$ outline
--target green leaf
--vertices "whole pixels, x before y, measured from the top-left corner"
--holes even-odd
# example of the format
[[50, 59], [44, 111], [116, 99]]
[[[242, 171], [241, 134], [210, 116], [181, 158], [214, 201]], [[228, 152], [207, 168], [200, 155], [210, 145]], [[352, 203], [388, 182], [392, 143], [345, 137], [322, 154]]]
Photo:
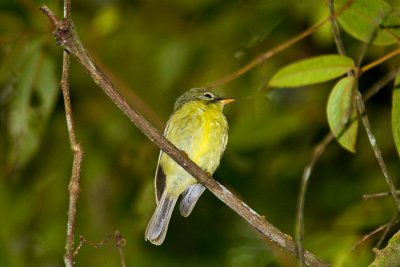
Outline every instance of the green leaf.
[[373, 262], [368, 266], [371, 267], [382, 267], [399, 266], [400, 262], [400, 231], [399, 231], [393, 235], [389, 241], [387, 246], [384, 249], [380, 250], [377, 249], [374, 251], [376, 256], [374, 262]]
[[400, 76], [396, 79], [393, 91], [392, 102], [392, 131], [395, 142], [396, 147], [399, 154], [400, 156]]
[[[400, 36], [400, 30], [397, 25], [400, 25], [400, 17], [393, 6], [384, 0], [356, 0], [337, 18], [339, 23], [345, 31], [357, 39], [367, 43], [372, 43], [378, 45], [389, 45], [396, 42], [394, 35]], [[337, 11], [349, 1], [347, 0], [337, 0], [335, 3], [335, 10]]]
[[58, 87], [55, 76], [55, 68], [53, 63], [50, 58], [42, 52], [42, 40], [30, 40], [25, 45], [21, 52], [20, 58], [23, 63], [15, 62], [15, 64], [20, 65], [20, 69], [16, 70], [15, 66], [10, 66], [10, 75], [5, 75], [13, 79], [8, 85], [12, 93], [8, 104], [9, 110], [7, 117], [7, 129], [9, 140], [9, 161], [13, 166], [17, 168], [21, 167], [32, 158], [39, 147], [43, 131], [55, 102], [58, 91]]
[[327, 81], [341, 76], [352, 69], [354, 66], [354, 61], [350, 58], [339, 55], [325, 55], [311, 58], [310, 58], [293, 63], [280, 69], [272, 78], [269, 85], [273, 87], [296, 87], [309, 85]]
[[[351, 152], [355, 153], [355, 148], [358, 128], [357, 113], [355, 109], [354, 101], [352, 95], [353, 87], [355, 86], [356, 80], [354, 77], [344, 77], [335, 85], [330, 94], [327, 105], [327, 112], [328, 122], [331, 130], [337, 140], [342, 147]], [[352, 109], [351, 121], [348, 123], [352, 123], [347, 126], [347, 123], [350, 109]]]

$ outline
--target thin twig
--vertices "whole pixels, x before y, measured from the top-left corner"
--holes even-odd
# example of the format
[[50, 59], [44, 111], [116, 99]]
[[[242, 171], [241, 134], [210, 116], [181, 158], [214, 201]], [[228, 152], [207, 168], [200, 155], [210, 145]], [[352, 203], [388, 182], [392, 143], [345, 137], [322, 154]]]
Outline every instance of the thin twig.
[[337, 12], [324, 19], [317, 23], [312, 26], [298, 35], [280, 44], [274, 48], [262, 54], [238, 70], [208, 84], [206, 87], [212, 88], [223, 85], [237, 78], [250, 70], [255, 67], [263, 63], [267, 60], [274, 56], [313, 33], [332, 19], [338, 16], [344, 12], [353, 2], [353, 0], [348, 0]]
[[[72, 111], [70, 97], [69, 79], [70, 73], [70, 55], [64, 50], [63, 55], [62, 77], [60, 83], [63, 95], [66, 117], [67, 126], [73, 158], [72, 172], [69, 185], [69, 206], [68, 211], [67, 232], [64, 261], [67, 267], [72, 267], [74, 264], [74, 235], [75, 229], [77, 200], [79, 196], [80, 188], [79, 182], [80, 178], [80, 173], [83, 156], [83, 151], [76, 138]], [[71, 15], [71, 0], [64, 0], [64, 18], [69, 19]], [[50, 16], [52, 23], [57, 25], [58, 21]], [[46, 8], [41, 10], [47, 14], [52, 12]]]
[[[391, 194], [391, 192], [378, 192], [380, 193], [366, 194], [365, 194], [362, 196], [364, 200], [368, 200], [376, 198], [380, 198], [388, 196], [392, 195]], [[400, 190], [398, 190], [396, 192], [398, 196], [400, 194]]]
[[329, 132], [324, 138], [314, 149], [310, 161], [306, 166], [303, 171], [301, 180], [300, 191], [298, 197], [297, 205], [296, 228], [296, 242], [298, 247], [299, 255], [300, 255], [299, 259], [300, 266], [304, 266], [304, 259], [301, 255], [304, 255], [304, 210], [306, 191], [308, 187], [309, 178], [316, 163], [319, 158], [323, 153], [326, 147], [334, 138], [333, 134]]
[[[392, 179], [389, 173], [385, 163], [380, 149], [377, 143], [375, 136], [372, 131], [366, 111], [364, 102], [363, 97], [357, 88], [354, 98], [356, 103], [357, 109], [362, 121], [367, 134], [367, 136], [373, 150], [375, 156], [381, 168], [382, 172], [389, 187], [389, 189], [394, 199], [398, 209], [400, 212], [400, 199], [396, 192], [396, 188]], [[359, 72], [355, 74], [357, 78], [364, 72], [376, 65], [381, 63], [391, 57], [395, 56], [398, 52], [395, 50], [379, 59], [373, 62], [362, 68], [359, 68]], [[363, 49], [358, 62], [358, 68], [361, 64], [361, 62], [366, 52], [367, 46], [375, 39], [379, 26], [378, 24], [376, 29], [371, 35], [370, 42], [364, 45], [364, 49]]]
[[71, 17], [71, 1], [73, 0], [64, 0], [64, 18], [66, 19], [70, 19]]
[[378, 59], [362, 67], [360, 71], [360, 75], [374, 67], [391, 58], [399, 54], [400, 54], [400, 48], [399, 48], [395, 50], [394, 50]]
[[371, 97], [375, 95], [378, 91], [391, 82], [396, 77], [400, 74], [400, 64], [399, 64], [396, 66], [390, 71], [385, 75], [379, 79], [376, 83], [367, 90], [363, 95], [364, 102], [368, 101]]
[[[144, 134], [154, 143], [207, 188], [218, 198], [231, 208], [257, 230], [277, 245], [289, 253], [298, 257], [298, 252], [295, 243], [290, 236], [283, 233], [249, 207], [218, 182], [206, 172], [200, 168], [183, 153], [171, 143], [153, 126], [146, 121], [142, 116], [129, 106], [125, 100], [118, 92], [111, 82], [98, 68], [92, 60], [80, 41], [74, 28], [72, 21], [68, 20], [57, 21], [57, 28], [55, 34], [57, 43], [73, 55], [89, 74], [92, 78], [121, 110], [136, 126]], [[304, 254], [306, 264], [313, 266], [329, 266], [329, 265], [306, 250]], [[51, 12], [46, 14], [51, 16]]]
[[[79, 143], [77, 143], [74, 132], [74, 126], [72, 116], [71, 105], [69, 97], [69, 93], [68, 86], [64, 79], [68, 74], [64, 75], [64, 74], [70, 72], [64, 72], [65, 67], [63, 69], [63, 78], [61, 83], [64, 99], [66, 114], [68, 130], [70, 138], [71, 146], [73, 153], [73, 160], [72, 173], [69, 185], [69, 206], [68, 213], [67, 232], [66, 249], [66, 253], [64, 257], [64, 261], [67, 267], [72, 267], [74, 264], [73, 256], [74, 246], [74, 237], [76, 217], [76, 213], [77, 201], [79, 196], [80, 190], [79, 179], [80, 181], [80, 172], [82, 163], [83, 155], [83, 151]], [[69, 58], [64, 51], [64, 66], [67, 66], [69, 63]]]
[[116, 231], [114, 234], [114, 236], [115, 244], [118, 250], [120, 258], [121, 264], [122, 267], [126, 267], [126, 263], [124, 255], [123, 249], [126, 245], [126, 240], [124, 239], [119, 231]]
[[100, 248], [104, 246], [113, 238], [114, 234], [109, 234], [106, 238], [98, 242], [94, 242], [87, 239], [83, 236], [81, 235], [79, 239], [79, 243], [74, 252], [74, 256], [78, 255], [80, 249], [82, 248], [83, 244], [86, 244], [90, 246], [95, 249]]
[[80, 236], [79, 241], [79, 243], [75, 250], [74, 249], [73, 256], [79, 255], [78, 254], [80, 249], [82, 248], [83, 244], [87, 244], [95, 249], [100, 248], [104, 246], [112, 239], [114, 239], [114, 241], [115, 245], [118, 250], [121, 264], [122, 267], [126, 267], [126, 263], [124, 255], [123, 249], [126, 245], [126, 241], [118, 230], [117, 229], [114, 233], [109, 235], [104, 239], [99, 242], [94, 242], [87, 239], [83, 236]]
[[[332, 17], [330, 21], [332, 34], [334, 38], [336, 49], [340, 55], [345, 56], [346, 56], [346, 52], [343, 43], [341, 36], [339, 27], [337, 22], [336, 17], [332, 16], [335, 12], [334, 7], [334, 0], [329, 0], [328, 4], [329, 8], [329, 11]], [[349, 106], [346, 112], [345, 118], [343, 118], [343, 124], [344, 126], [342, 131], [343, 135], [344, 133], [348, 128], [350, 122], [353, 116], [354, 106], [354, 101], [352, 101], [352, 102]], [[351, 99], [354, 99], [355, 90], [356, 90], [355, 84], [353, 84], [352, 89], [352, 95]], [[352, 70], [351, 70], [347, 72], [347, 76], [350, 77], [354, 77], [354, 74]]]
[[365, 105], [361, 94], [357, 89], [356, 96], [356, 100], [357, 108], [359, 113], [368, 137], [369, 141], [374, 152], [376, 158], [380, 166], [391, 193], [394, 199], [398, 209], [400, 212], [400, 201], [399, 197], [396, 192], [396, 188], [392, 179], [389, 173], [385, 163], [380, 149], [377, 143], [375, 136], [372, 131], [368, 118], [366, 114]]
[[383, 242], [390, 230], [395, 224], [399, 222], [400, 218], [400, 213], [397, 213], [392, 219], [386, 226], [386, 227], [379, 240], [376, 246], [376, 248], [380, 248]]
[[352, 250], [353, 251], [364, 242], [371, 237], [376, 234], [382, 231], [384, 231], [389, 223], [385, 223], [387, 224], [381, 226], [367, 234], [362, 237], [357, 243], [353, 245]]
[[399, 221], [400, 217], [400, 213], [397, 213], [391, 220], [391, 221], [381, 226], [367, 234], [362, 237], [352, 248], [353, 251], [360, 245], [368, 239], [374, 235], [382, 231], [384, 231], [383, 232], [375, 248], [379, 248], [383, 242], [391, 228]]
[[334, 0], [329, 0], [329, 4], [328, 4], [331, 17], [330, 20], [332, 33], [333, 35], [337, 50], [340, 55], [346, 55], [343, 43], [341, 39], [339, 28], [337, 23], [336, 16], [333, 16], [334, 12], [335, 12], [334, 7]]
[[53, 27], [56, 28], [57, 26], [58, 20], [55, 16], [53, 12], [46, 6], [45, 5], [40, 8], [40, 9], [50, 20]]

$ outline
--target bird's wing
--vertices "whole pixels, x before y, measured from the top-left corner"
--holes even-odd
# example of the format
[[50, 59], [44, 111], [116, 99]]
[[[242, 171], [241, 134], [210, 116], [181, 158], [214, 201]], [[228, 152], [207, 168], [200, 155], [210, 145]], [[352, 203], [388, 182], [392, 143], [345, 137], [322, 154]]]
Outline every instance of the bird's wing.
[[154, 182], [155, 186], [155, 190], [156, 202], [158, 204], [163, 192], [165, 187], [165, 183], [166, 177], [164, 173], [162, 168], [159, 163], [160, 163], [160, 159], [163, 153], [163, 151], [160, 151], [159, 157], [156, 170]]
[[[160, 165], [160, 161], [162, 154], [163, 156], [163, 152], [161, 149], [160, 151], [157, 164], [155, 176], [154, 180], [155, 188], [156, 203], [158, 204], [161, 197], [165, 188], [165, 184], [166, 178], [165, 174], [161, 166]], [[165, 136], [168, 130], [170, 122], [170, 120], [168, 120], [164, 132], [164, 136]]]

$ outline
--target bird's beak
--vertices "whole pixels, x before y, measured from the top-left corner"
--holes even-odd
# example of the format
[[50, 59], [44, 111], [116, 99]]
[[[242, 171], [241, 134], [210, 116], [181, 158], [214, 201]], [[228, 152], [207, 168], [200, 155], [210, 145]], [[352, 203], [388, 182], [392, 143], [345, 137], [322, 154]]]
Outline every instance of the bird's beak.
[[220, 102], [224, 105], [231, 103], [231, 102], [235, 101], [235, 98], [224, 98], [226, 99], [221, 99]]

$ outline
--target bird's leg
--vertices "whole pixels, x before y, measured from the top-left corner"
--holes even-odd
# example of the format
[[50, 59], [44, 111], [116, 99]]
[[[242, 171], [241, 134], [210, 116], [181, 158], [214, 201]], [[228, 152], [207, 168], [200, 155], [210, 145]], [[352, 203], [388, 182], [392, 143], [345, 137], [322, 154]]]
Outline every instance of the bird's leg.
[[212, 178], [212, 174], [206, 170], [204, 170], [207, 176], [207, 177], [204, 183], [202, 184], [207, 184], [208, 182], [208, 180], [211, 176]]
[[181, 154], [182, 157], [186, 159], [191, 160], [189, 156], [184, 150], [180, 150]]

